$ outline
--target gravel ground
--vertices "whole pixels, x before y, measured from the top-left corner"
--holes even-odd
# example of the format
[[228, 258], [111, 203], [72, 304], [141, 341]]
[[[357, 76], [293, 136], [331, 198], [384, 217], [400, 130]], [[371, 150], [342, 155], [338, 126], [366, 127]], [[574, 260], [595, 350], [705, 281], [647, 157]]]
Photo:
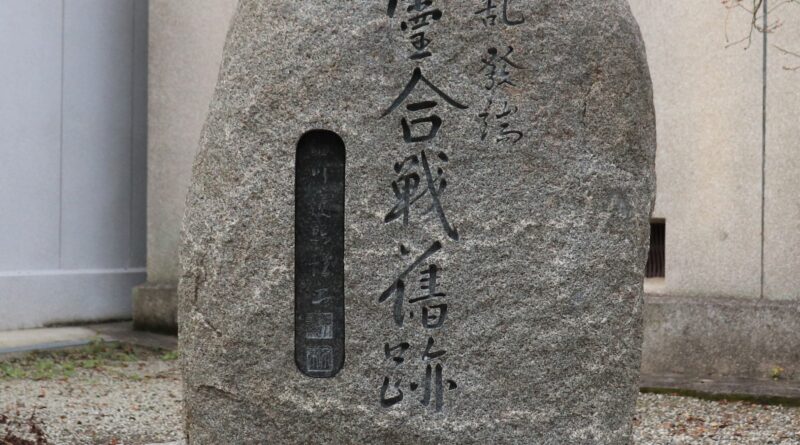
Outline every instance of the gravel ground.
[[[33, 369], [27, 376], [0, 366], [0, 445], [6, 445], [3, 441], [4, 426], [26, 440], [34, 440], [35, 436], [27, 422], [35, 412], [35, 425], [40, 426], [47, 439], [47, 444], [66, 445], [135, 445], [172, 442], [180, 438], [180, 412], [181, 388], [174, 357], [151, 351], [136, 350], [123, 360], [115, 360], [107, 357], [86, 363], [85, 357], [54, 358], [55, 363], [66, 360], [78, 363], [74, 372], [58, 367], [52, 372], [52, 362], [40, 359], [26, 362], [23, 367]], [[635, 444], [640, 445], [728, 444], [735, 445], [800, 444], [800, 408], [767, 406], [736, 402], [715, 402], [675, 396], [644, 394], [639, 398]]]
[[[164, 354], [138, 349], [123, 360], [108, 358], [56, 358], [55, 363], [67, 361], [70, 365], [66, 371], [61, 368], [48, 372], [40, 372], [51, 362], [39, 360], [24, 364], [23, 369], [30, 368], [35, 375], [11, 378], [0, 369], [0, 424], [4, 415], [8, 417], [7, 424], [12, 424], [10, 429], [21, 438], [31, 440], [35, 438], [26, 422], [35, 414], [35, 422], [45, 432], [48, 445], [115, 445], [144, 444], [173, 441], [180, 438], [180, 413], [181, 387], [174, 357], [164, 360]], [[0, 444], [5, 445], [3, 441], [4, 425], [0, 425]]]
[[673, 445], [717, 444], [732, 445], [746, 444], [761, 445], [773, 444], [788, 445], [800, 444], [800, 407], [769, 406], [738, 402], [709, 401], [673, 396], [644, 394], [639, 397], [635, 432], [636, 444]]

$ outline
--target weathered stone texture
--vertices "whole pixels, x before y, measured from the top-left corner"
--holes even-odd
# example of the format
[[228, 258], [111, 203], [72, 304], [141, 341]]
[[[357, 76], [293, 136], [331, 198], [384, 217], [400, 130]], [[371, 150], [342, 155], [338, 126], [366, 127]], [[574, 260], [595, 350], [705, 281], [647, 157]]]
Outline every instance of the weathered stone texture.
[[[654, 187], [655, 128], [649, 75], [638, 28], [624, 0], [518, 0], [509, 2], [509, 13], [526, 21], [517, 26], [485, 26], [474, 14], [485, 1], [433, 0], [444, 15], [429, 28], [431, 58], [410, 61], [411, 45], [400, 29], [407, 2], [400, 1], [395, 19], [387, 17], [387, 2], [326, 0], [241, 1], [227, 41], [222, 71], [196, 161], [184, 229], [179, 318], [185, 386], [187, 432], [191, 444], [370, 444], [620, 444], [629, 443], [640, 357], [642, 284]], [[347, 149], [345, 261], [346, 355], [344, 369], [333, 379], [310, 379], [299, 372], [294, 361], [294, 162], [298, 138], [311, 129], [329, 129], [342, 137]], [[400, 329], [392, 318], [392, 302], [378, 303], [379, 295], [435, 240], [444, 245], [431, 259], [441, 269], [439, 290], [447, 294], [449, 311], [445, 326], [436, 332], [435, 350], [444, 349], [444, 375], [459, 386], [445, 392], [442, 413], [420, 403], [421, 391], [404, 386], [425, 376], [419, 360], [429, 335], [410, 317]], [[424, 199], [411, 212], [409, 226], [383, 220], [396, 201], [391, 185], [397, 178], [393, 164], [422, 151], [447, 153], [447, 187], [440, 198], [447, 217], [460, 234], [457, 241], [446, 235], [435, 212], [424, 213]], [[408, 104], [381, 118], [418, 68], [432, 83], [468, 109], [453, 108], [438, 98], [442, 129], [432, 142], [404, 143], [400, 121]], [[482, 60], [491, 46], [503, 50], [514, 47], [513, 86], [501, 86], [503, 99], [518, 108], [509, 127], [526, 133], [517, 144], [499, 141], [492, 135], [481, 141], [482, 113], [488, 96]], [[405, 400], [389, 409], [379, 405], [381, 384], [386, 375], [402, 375]], [[384, 342], [408, 341], [407, 362], [396, 369], [384, 356]], [[413, 92], [415, 101], [432, 95], [423, 85]], [[398, 253], [400, 242], [410, 249], [409, 258]]]

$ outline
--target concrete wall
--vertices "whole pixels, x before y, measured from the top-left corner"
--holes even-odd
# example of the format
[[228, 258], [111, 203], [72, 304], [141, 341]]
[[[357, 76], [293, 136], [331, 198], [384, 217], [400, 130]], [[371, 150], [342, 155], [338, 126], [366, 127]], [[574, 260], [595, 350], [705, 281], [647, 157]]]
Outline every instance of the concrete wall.
[[0, 320], [0, 330], [35, 327], [50, 324], [125, 318], [130, 317], [130, 288], [144, 280], [145, 248], [146, 98], [147, 0], [3, 0], [0, 4], [0, 132]]
[[150, 10], [148, 154], [147, 283], [134, 292], [134, 316], [138, 326], [170, 331], [174, 329], [175, 288], [179, 276], [178, 249], [185, 197], [190, 180], [192, 164], [217, 77], [228, 26], [236, 5], [236, 0], [150, 0]]
[[[662, 283], [649, 283], [648, 291], [668, 295], [691, 296], [759, 298], [761, 290], [761, 209], [762, 87], [762, 45], [757, 41], [746, 51], [739, 47], [726, 48], [726, 10], [719, 1], [707, 0], [631, 0], [631, 5], [644, 35], [654, 86], [658, 136], [657, 168], [658, 190], [655, 217], [666, 219], [666, 277]], [[727, 32], [733, 37], [747, 36], [748, 29], [747, 14], [730, 14]]]
[[658, 131], [658, 192], [655, 216], [666, 220], [666, 277], [662, 280], [648, 280], [643, 372], [647, 374], [674, 374], [704, 377], [768, 378], [772, 369], [784, 368], [783, 377], [800, 380], [800, 226], [800, 140], [796, 136], [800, 106], [800, 71], [788, 71], [782, 68], [800, 61], [780, 54], [774, 44], [800, 52], [800, 5], [783, 5], [768, 20], [785, 24], [768, 36], [755, 32], [751, 43], [727, 44], [748, 36], [751, 16], [741, 9], [728, 11], [716, 0], [630, 0], [631, 5], [643, 31], [654, 84]]
[[[800, 58], [783, 54], [778, 47], [800, 53], [800, 5], [784, 5], [773, 12], [769, 22], [782, 22], [782, 26], [768, 36], [755, 32], [751, 43], [728, 44], [748, 36], [751, 16], [740, 8], [729, 11], [716, 1], [679, 0], [667, 2], [656, 0], [630, 0], [645, 38], [653, 80], [658, 124], [658, 197], [654, 216], [666, 219], [666, 279], [649, 281], [647, 288], [651, 293], [673, 296], [759, 298], [800, 301], [800, 138], [796, 137], [800, 107], [800, 70], [785, 69], [800, 66]], [[763, 52], [765, 38], [768, 50]]]
[[783, 25], [768, 36], [769, 53], [768, 58], [766, 109], [766, 174], [765, 217], [765, 297], [774, 300], [800, 301], [800, 57], [787, 55], [781, 52], [779, 47], [800, 54], [800, 5], [796, 4], [774, 11], [770, 20], [779, 20]]

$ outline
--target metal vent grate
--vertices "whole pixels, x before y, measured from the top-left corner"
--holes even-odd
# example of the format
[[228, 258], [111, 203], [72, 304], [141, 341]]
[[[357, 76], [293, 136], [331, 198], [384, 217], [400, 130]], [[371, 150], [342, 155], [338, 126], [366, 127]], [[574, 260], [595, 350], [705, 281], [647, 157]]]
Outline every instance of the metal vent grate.
[[650, 233], [650, 246], [646, 270], [646, 278], [665, 277], [665, 221], [655, 221], [651, 222]]

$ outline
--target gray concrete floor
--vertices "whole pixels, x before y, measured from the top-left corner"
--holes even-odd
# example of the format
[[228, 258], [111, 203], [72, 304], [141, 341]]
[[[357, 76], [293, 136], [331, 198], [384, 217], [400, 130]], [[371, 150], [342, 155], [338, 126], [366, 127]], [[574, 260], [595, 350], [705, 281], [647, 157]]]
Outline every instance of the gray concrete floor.
[[109, 323], [69, 327], [58, 327], [12, 331], [0, 331], [0, 358], [32, 351], [53, 350], [75, 347], [89, 344], [98, 339], [108, 342], [117, 342], [158, 349], [176, 350], [177, 346], [177, 337], [138, 331], [133, 330], [132, 322]]

